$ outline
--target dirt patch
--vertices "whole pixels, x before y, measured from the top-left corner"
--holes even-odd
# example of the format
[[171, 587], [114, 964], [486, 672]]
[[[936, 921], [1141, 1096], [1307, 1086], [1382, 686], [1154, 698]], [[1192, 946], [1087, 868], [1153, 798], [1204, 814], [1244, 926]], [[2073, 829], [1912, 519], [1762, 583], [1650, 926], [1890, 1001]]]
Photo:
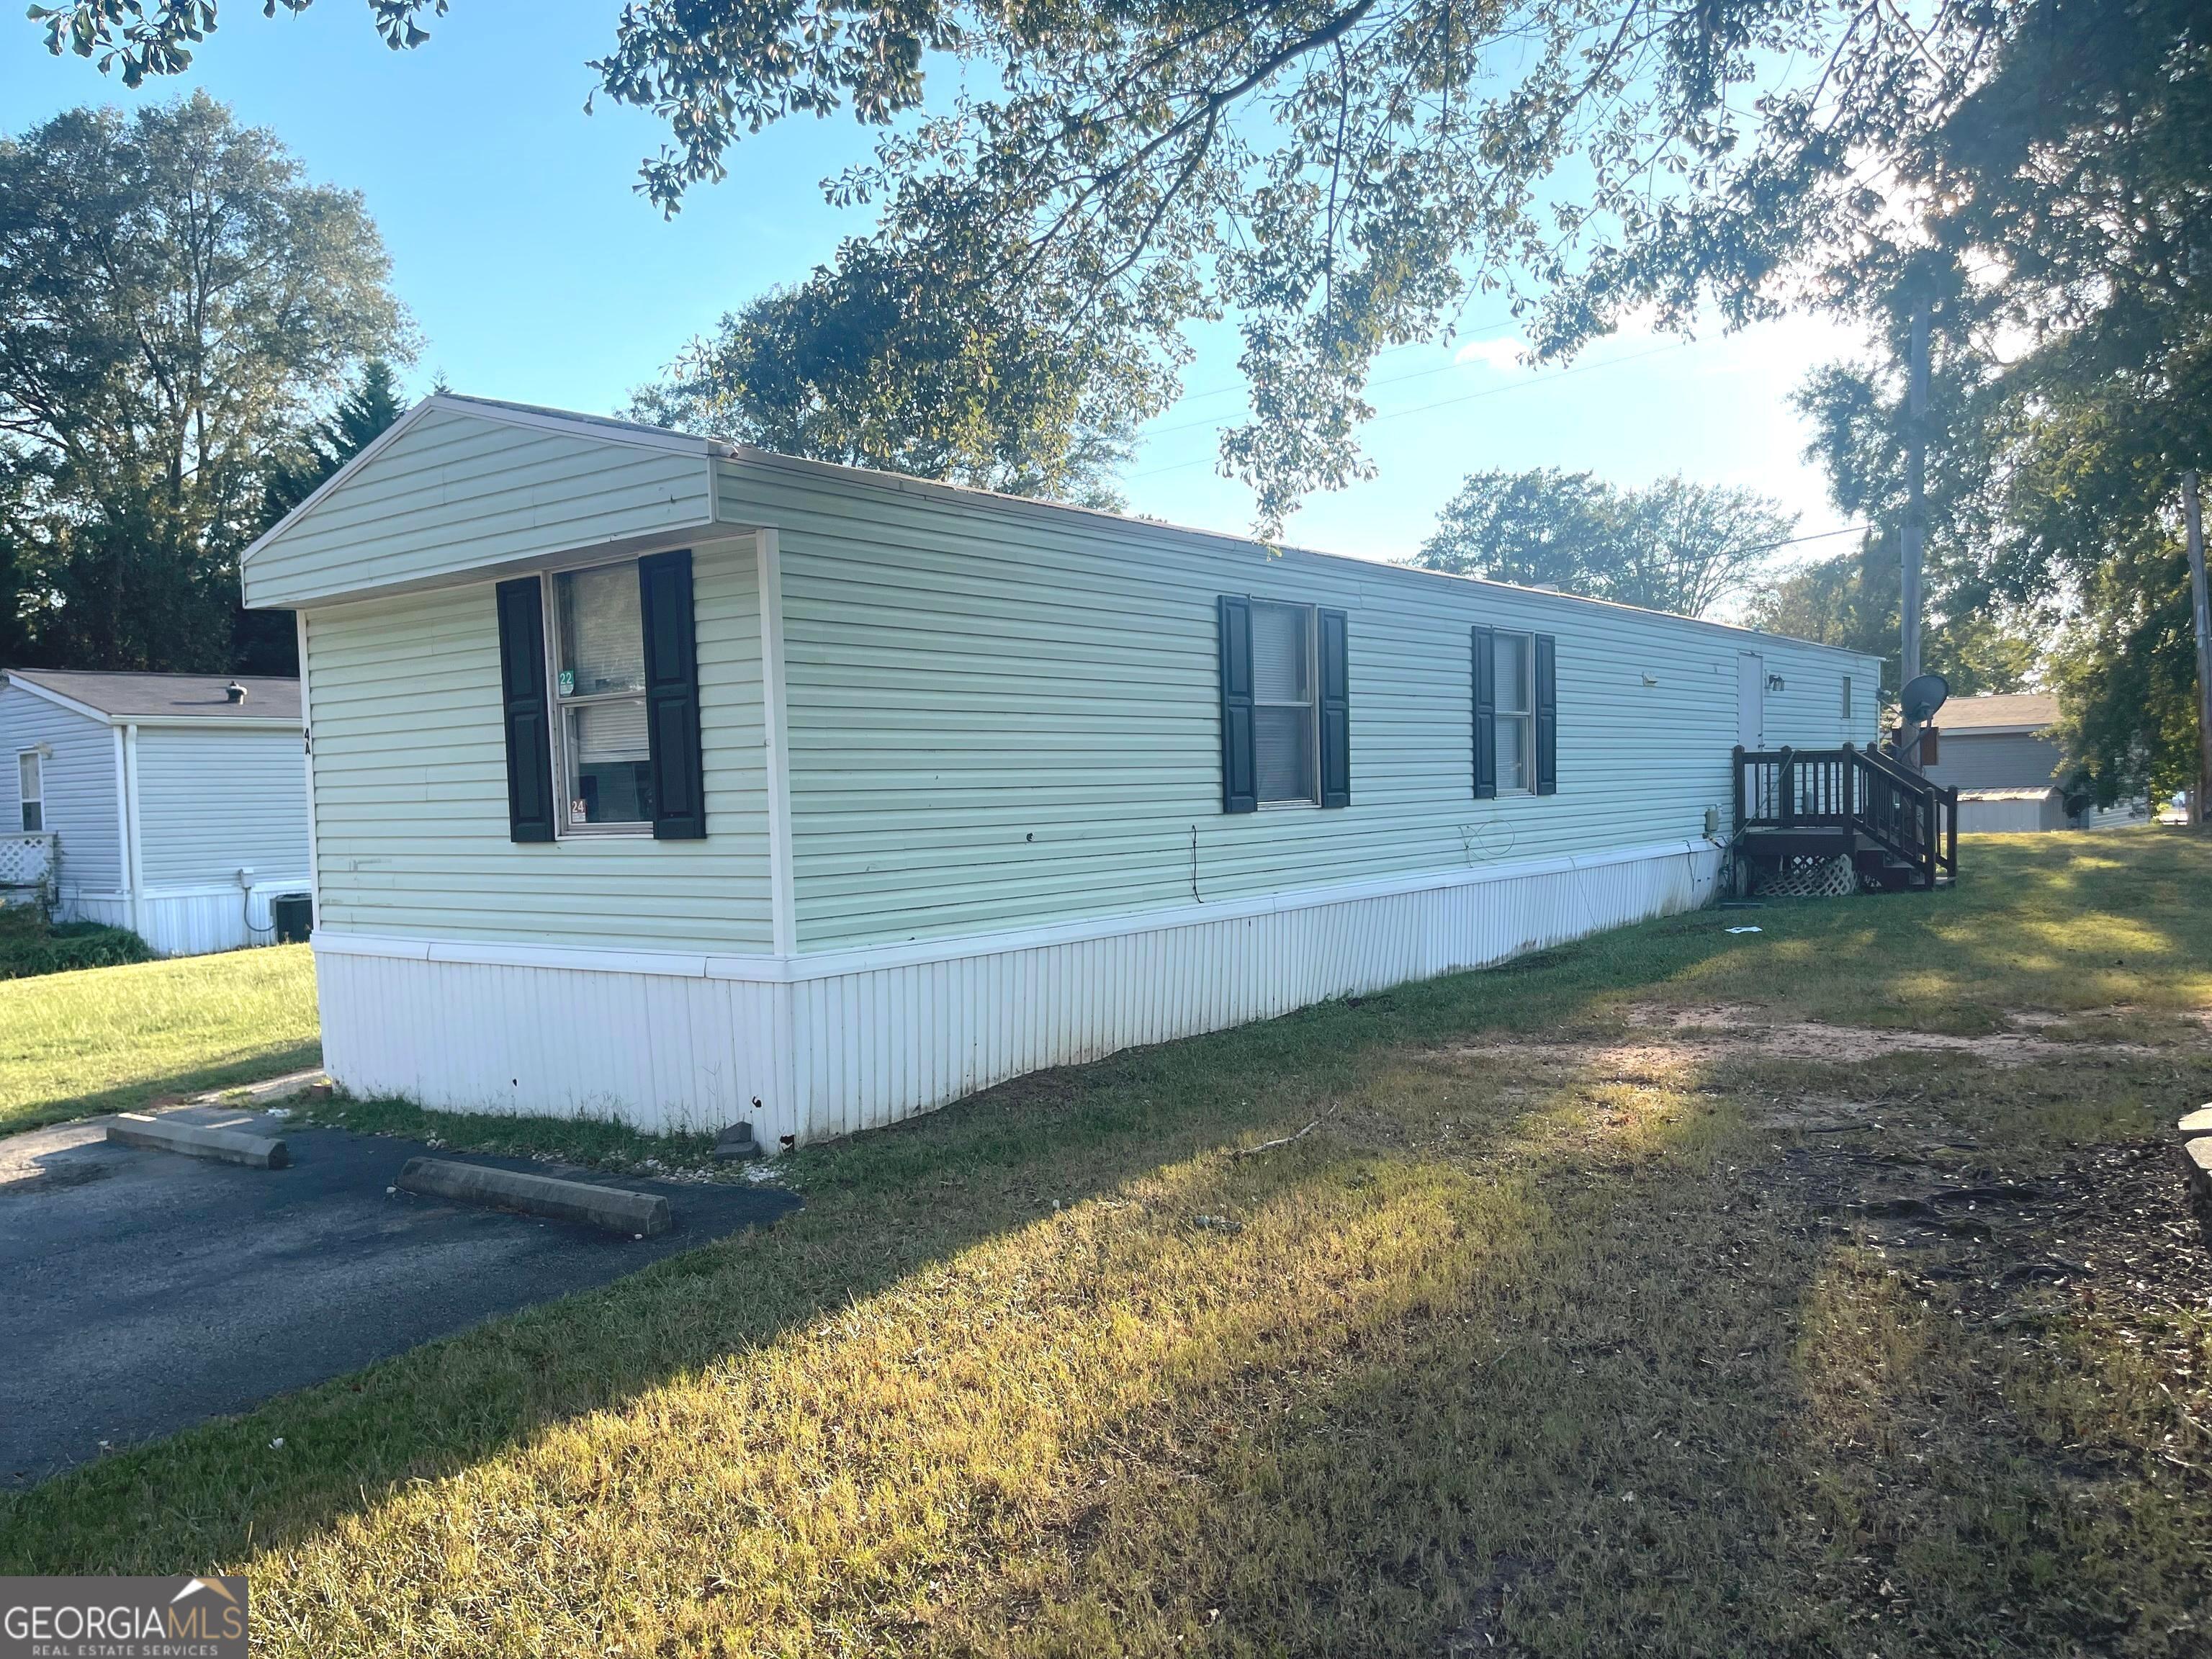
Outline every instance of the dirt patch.
[[1516, 1650], [1502, 1626], [1506, 1601], [1524, 1585], [1547, 1579], [1557, 1571], [1555, 1562], [1508, 1553], [1493, 1559], [1477, 1579], [1471, 1595], [1472, 1609], [1461, 1627], [1446, 1640], [1445, 1659], [1492, 1659]]
[[2018, 1066], [2051, 1058], [2078, 1058], [2087, 1053], [2140, 1056], [2160, 1052], [2148, 1045], [2129, 1042], [2057, 1041], [2015, 1030], [1974, 1036], [1773, 1019], [1765, 1010], [1747, 1005], [1722, 1004], [1682, 1007], [1638, 1006], [1627, 1011], [1627, 1024], [1651, 1036], [1611, 1042], [1574, 1039], [1511, 1038], [1461, 1048], [1458, 1054], [1553, 1054], [1564, 1063], [1621, 1080], [1664, 1078], [1683, 1068], [1726, 1059], [1761, 1058], [1791, 1059], [1844, 1064], [1877, 1060], [1900, 1053], [1967, 1054], [1996, 1066]]

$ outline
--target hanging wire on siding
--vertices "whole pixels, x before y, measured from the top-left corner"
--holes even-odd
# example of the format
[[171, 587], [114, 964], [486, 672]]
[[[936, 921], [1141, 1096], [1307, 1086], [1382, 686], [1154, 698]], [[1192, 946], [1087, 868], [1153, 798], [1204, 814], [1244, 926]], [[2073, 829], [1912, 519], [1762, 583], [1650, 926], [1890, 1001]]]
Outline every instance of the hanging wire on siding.
[[250, 943], [259, 934], [275, 935], [276, 928], [273, 915], [273, 895], [271, 900], [270, 921], [265, 927], [258, 926], [252, 921], [251, 913], [252, 887], [241, 888], [241, 919]]

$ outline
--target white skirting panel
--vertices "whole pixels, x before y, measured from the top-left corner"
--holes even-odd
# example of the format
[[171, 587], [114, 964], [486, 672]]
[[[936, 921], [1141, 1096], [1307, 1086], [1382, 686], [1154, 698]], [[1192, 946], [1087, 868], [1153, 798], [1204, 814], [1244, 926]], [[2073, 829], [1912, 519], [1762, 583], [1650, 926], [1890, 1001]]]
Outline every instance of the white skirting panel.
[[356, 1095], [400, 1097], [437, 1109], [617, 1118], [653, 1131], [715, 1129], [744, 1118], [754, 1120], [757, 1134], [798, 1133], [795, 1117], [775, 1083], [775, 999], [787, 988], [762, 983], [656, 974], [405, 959], [334, 951], [317, 935], [317, 974], [325, 1072]]
[[748, 1117], [763, 1141], [818, 1139], [896, 1121], [1027, 1072], [1279, 1015], [1304, 1006], [1469, 968], [1704, 902], [1712, 891], [1721, 851], [1708, 842], [1674, 843], [1577, 860], [1559, 860], [1109, 920], [1023, 935], [965, 939], [811, 957], [596, 957], [588, 951], [316, 934], [325, 1058], [331, 1075], [356, 1094], [402, 1096], [433, 1108], [614, 1116], [648, 1129], [711, 1129]]
[[[278, 895], [308, 890], [303, 878], [288, 883], [257, 884], [249, 895], [235, 886], [149, 890], [137, 902], [137, 930], [155, 955], [165, 957], [198, 955], [273, 943], [276, 939], [270, 903]], [[77, 894], [58, 907], [62, 919], [89, 921], [126, 929], [133, 926], [131, 901], [124, 894]]]

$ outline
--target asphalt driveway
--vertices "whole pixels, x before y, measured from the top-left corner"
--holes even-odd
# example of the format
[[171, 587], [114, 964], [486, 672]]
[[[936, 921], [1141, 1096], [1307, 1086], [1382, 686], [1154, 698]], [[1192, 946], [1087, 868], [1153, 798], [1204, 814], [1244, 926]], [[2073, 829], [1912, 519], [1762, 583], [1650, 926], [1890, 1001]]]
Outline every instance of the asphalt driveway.
[[625, 1180], [518, 1160], [465, 1157], [464, 1161], [588, 1179], [669, 1196], [675, 1230], [643, 1240], [387, 1190], [410, 1156], [456, 1157], [406, 1140], [284, 1127], [293, 1167], [270, 1172], [106, 1144], [101, 1120], [0, 1139], [0, 1482], [19, 1487], [100, 1454], [331, 1377], [515, 1309], [598, 1284], [798, 1207], [797, 1198], [768, 1187]]

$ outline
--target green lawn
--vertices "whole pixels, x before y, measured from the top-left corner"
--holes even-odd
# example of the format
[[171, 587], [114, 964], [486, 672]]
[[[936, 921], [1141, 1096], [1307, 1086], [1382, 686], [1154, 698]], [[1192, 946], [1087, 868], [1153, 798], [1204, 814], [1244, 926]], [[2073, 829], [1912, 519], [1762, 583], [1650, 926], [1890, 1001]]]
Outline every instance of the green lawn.
[[785, 1222], [0, 1500], [0, 1563], [17, 1572], [246, 1571], [261, 1651], [288, 1654], [2202, 1654], [2212, 1603], [2212, 1254], [2190, 1212], [2162, 1127], [2212, 1093], [2212, 843], [2148, 833], [1971, 841], [1958, 890], [1680, 916], [1514, 964], [1013, 1083], [922, 1121], [788, 1159], [808, 1208]]
[[248, 1082], [319, 1063], [320, 1053], [312, 956], [306, 945], [292, 945], [0, 981], [0, 1133], [139, 1104], [165, 1096]]

